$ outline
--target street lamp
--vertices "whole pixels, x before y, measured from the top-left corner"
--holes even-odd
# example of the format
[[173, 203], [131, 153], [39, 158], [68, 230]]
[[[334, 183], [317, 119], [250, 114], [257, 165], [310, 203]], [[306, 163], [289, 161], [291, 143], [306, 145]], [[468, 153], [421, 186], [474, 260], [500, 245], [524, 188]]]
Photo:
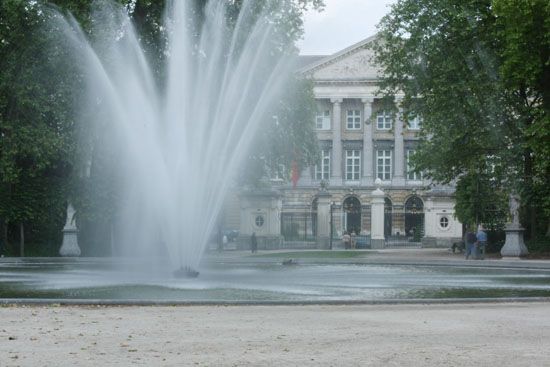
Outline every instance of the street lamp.
[[334, 203], [332, 200], [330, 203], [330, 226], [329, 245], [329, 249], [332, 250], [333, 232], [333, 209]]

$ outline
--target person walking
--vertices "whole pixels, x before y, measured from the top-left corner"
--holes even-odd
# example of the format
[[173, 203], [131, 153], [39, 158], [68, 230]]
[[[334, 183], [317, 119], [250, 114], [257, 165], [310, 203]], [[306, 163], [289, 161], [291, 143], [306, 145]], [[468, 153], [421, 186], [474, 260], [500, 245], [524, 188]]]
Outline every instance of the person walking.
[[223, 237], [224, 237], [222, 233], [221, 228], [218, 232], [217, 241], [217, 250], [218, 252], [222, 252], [223, 248]]
[[466, 249], [465, 258], [467, 261], [471, 255], [474, 259], [475, 257], [475, 245], [477, 241], [477, 238], [475, 233], [468, 227], [464, 238], [465, 245]]
[[356, 247], [357, 237], [355, 231], [352, 231], [350, 236], [351, 244], [351, 249], [355, 249]]
[[481, 260], [484, 260], [485, 256], [487, 241], [487, 235], [482, 225], [479, 225], [478, 230], [476, 234], [477, 241], [477, 245], [479, 250], [479, 255]]
[[255, 232], [253, 232], [251, 236], [251, 251], [252, 253], [256, 253], [257, 251], [257, 240]]

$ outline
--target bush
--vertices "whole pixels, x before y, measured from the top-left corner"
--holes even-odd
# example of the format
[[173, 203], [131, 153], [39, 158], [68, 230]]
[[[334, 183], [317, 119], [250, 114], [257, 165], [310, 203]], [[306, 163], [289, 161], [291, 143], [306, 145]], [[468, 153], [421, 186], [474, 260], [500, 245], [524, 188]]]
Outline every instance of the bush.
[[542, 236], [526, 242], [527, 247], [530, 253], [550, 253], [550, 238]]

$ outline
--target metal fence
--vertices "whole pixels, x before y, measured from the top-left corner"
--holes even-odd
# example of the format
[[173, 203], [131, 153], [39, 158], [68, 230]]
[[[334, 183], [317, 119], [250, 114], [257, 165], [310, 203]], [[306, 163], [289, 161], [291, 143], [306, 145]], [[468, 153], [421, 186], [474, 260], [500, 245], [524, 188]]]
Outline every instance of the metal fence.
[[424, 212], [411, 212], [403, 210], [396, 210], [394, 209], [390, 211], [386, 209], [384, 223], [385, 247], [389, 248], [420, 247], [424, 233]]
[[285, 240], [286, 241], [316, 241], [316, 215], [312, 215], [312, 213], [281, 213], [281, 233]]
[[[407, 211], [401, 208], [387, 208], [384, 215], [385, 248], [411, 248], [420, 247], [424, 233], [424, 213], [420, 211], [416, 212]], [[345, 232], [355, 233], [356, 243], [356, 248], [371, 248], [371, 212], [369, 206], [365, 206], [358, 210], [351, 212], [340, 206], [334, 205], [330, 211], [331, 241], [333, 248], [343, 247], [342, 242], [342, 237]], [[281, 233], [285, 241], [315, 242], [317, 234], [317, 212], [281, 212]]]

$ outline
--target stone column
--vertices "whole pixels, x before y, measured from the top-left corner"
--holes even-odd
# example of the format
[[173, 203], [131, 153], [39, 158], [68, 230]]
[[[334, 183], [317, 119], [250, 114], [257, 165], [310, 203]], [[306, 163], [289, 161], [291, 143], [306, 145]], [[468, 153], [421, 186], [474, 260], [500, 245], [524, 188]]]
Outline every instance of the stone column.
[[403, 110], [400, 105], [401, 101], [397, 99], [396, 103], [398, 104], [398, 113], [395, 119], [394, 124], [394, 158], [393, 156], [394, 164], [394, 173], [392, 183], [394, 185], [405, 185], [404, 172], [404, 147], [403, 124]]
[[67, 210], [67, 218], [66, 223], [63, 230], [63, 236], [62, 245], [59, 251], [59, 255], [66, 257], [77, 257], [81, 255], [81, 251], [78, 245], [78, 239], [77, 235], [78, 231], [74, 219], [75, 211], [71, 203], [68, 203]]
[[384, 229], [384, 211], [385, 195], [381, 188], [382, 181], [378, 178], [375, 181], [375, 185], [377, 186], [376, 190], [372, 191], [371, 196], [371, 248], [384, 248], [385, 244]]
[[364, 123], [365, 121], [363, 136], [363, 173], [362, 184], [365, 186], [369, 186], [373, 185], [374, 170], [373, 169], [373, 124], [371, 120], [372, 110], [372, 105], [374, 101], [374, 98], [366, 98], [361, 100], [364, 104]]
[[317, 237], [316, 239], [318, 248], [328, 249], [330, 246], [330, 218], [331, 214], [330, 210], [331, 200], [331, 195], [326, 191], [320, 191], [317, 195]]
[[506, 236], [505, 243], [500, 251], [503, 258], [519, 258], [529, 254], [523, 240], [524, 227], [523, 229], [519, 221], [519, 196], [515, 194], [511, 194], [509, 199], [510, 221], [505, 227]]
[[333, 134], [332, 155], [332, 169], [331, 186], [338, 186], [342, 185], [342, 159], [341, 118], [341, 107], [342, 99], [336, 99], [330, 99], [333, 104], [333, 123], [332, 130]]

